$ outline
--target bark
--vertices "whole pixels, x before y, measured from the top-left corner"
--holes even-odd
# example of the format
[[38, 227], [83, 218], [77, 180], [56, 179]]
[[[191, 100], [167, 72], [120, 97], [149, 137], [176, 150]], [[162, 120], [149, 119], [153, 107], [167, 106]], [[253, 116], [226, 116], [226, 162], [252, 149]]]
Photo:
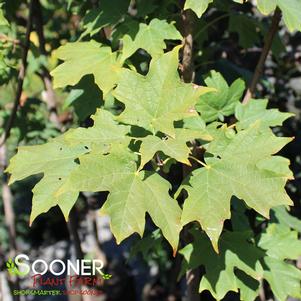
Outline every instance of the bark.
[[[193, 49], [193, 13], [189, 10], [182, 10], [181, 14], [182, 24], [182, 29], [184, 38], [183, 41], [183, 47], [182, 70], [182, 77], [184, 82], [188, 83], [193, 82], [194, 78], [194, 72]], [[200, 295], [198, 291], [200, 280], [200, 273], [199, 269], [193, 269], [186, 272], [187, 298], [188, 301], [200, 301]], [[184, 230], [183, 233], [183, 239], [185, 243], [189, 243], [190, 241], [188, 232]], [[192, 170], [187, 170], [187, 167], [183, 167], [183, 178]]]
[[[16, 239], [15, 216], [13, 206], [13, 196], [10, 188], [8, 185], [7, 176], [4, 172], [5, 168], [7, 167], [7, 163], [6, 144], [3, 144], [0, 148], [0, 169], [2, 176], [2, 196], [4, 211], [5, 225], [8, 233], [9, 241], [9, 253], [7, 258], [13, 258], [17, 255], [18, 251]], [[12, 276], [7, 273], [7, 278], [9, 286], [11, 291], [20, 289], [19, 279], [15, 276]], [[12, 296], [14, 301], [20, 301], [20, 296]]]
[[278, 30], [279, 24], [281, 20], [281, 12], [279, 8], [277, 7], [275, 11], [272, 19], [272, 23], [270, 28], [266, 35], [263, 49], [262, 50], [260, 58], [258, 62], [252, 79], [248, 89], [243, 100], [244, 104], [248, 103], [253, 96], [256, 90], [256, 87], [259, 81], [263, 71], [265, 64], [267, 58], [271, 48], [275, 36]]
[[0, 146], [4, 144], [7, 139], [8, 139], [15, 120], [20, 103], [20, 101], [23, 89], [23, 84], [26, 72], [27, 66], [27, 58], [30, 45], [30, 34], [32, 29], [33, 11], [33, 4], [34, 0], [31, 0], [29, 10], [29, 15], [28, 17], [26, 30], [25, 41], [23, 49], [21, 63], [19, 72], [18, 77], [18, 81], [17, 85], [16, 94], [13, 107], [9, 118], [7, 123], [5, 127], [5, 130], [3, 134], [0, 139]]
[[[42, 72], [43, 73], [39, 74], [44, 84], [45, 92], [43, 95], [43, 99], [46, 103], [48, 108], [49, 114], [49, 120], [56, 125], [57, 128], [61, 128], [61, 125], [57, 111], [57, 100], [55, 92], [53, 88], [51, 75], [48, 70], [44, 67], [42, 67]], [[39, 42], [39, 48], [41, 55], [48, 56], [45, 45], [46, 44], [45, 40], [43, 22], [43, 18], [41, 5], [39, 0], [34, 0], [34, 8], [33, 19], [36, 31], [38, 36]]]

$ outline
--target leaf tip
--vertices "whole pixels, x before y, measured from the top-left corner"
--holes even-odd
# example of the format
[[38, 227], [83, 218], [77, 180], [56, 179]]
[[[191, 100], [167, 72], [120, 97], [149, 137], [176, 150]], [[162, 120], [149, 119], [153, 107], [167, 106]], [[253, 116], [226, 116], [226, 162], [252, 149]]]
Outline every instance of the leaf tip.
[[212, 245], [214, 250], [218, 255], [219, 253], [218, 241], [214, 240], [211, 240]]

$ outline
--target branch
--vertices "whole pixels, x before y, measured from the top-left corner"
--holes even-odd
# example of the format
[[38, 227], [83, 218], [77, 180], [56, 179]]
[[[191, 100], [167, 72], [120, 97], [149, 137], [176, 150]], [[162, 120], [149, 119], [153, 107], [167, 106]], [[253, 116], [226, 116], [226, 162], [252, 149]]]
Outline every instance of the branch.
[[33, 9], [33, 0], [31, 0], [30, 3], [29, 10], [29, 14], [27, 22], [25, 41], [22, 57], [21, 64], [18, 77], [18, 82], [16, 94], [14, 104], [12, 109], [11, 114], [5, 128], [5, 130], [3, 134], [0, 139], [0, 146], [2, 146], [9, 137], [12, 128], [16, 117], [17, 111], [19, 106], [23, 88], [23, 84], [25, 76], [27, 65], [27, 57], [29, 49], [30, 43], [30, 35], [32, 27]]
[[[189, 83], [193, 82], [194, 78], [194, 73], [193, 50], [193, 14], [191, 10], [186, 10], [182, 9], [181, 13], [183, 33], [184, 38], [183, 41], [183, 45], [182, 72], [182, 77], [185, 83]], [[194, 269], [190, 269], [186, 271], [186, 283], [187, 287], [186, 292], [188, 301], [200, 301], [200, 296], [198, 292], [198, 287], [200, 282], [201, 276], [200, 272], [198, 268]], [[190, 236], [186, 228], [182, 233], [181, 238], [186, 243], [190, 243]], [[188, 167], [184, 165], [183, 168], [183, 179], [190, 172], [192, 171], [193, 167]], [[182, 0], [181, 2], [182, 7], [184, 6]], [[195, 149], [191, 152], [194, 154]]]
[[183, 49], [182, 70], [182, 75], [184, 82], [189, 83], [193, 81], [194, 77], [194, 72], [193, 51], [193, 36], [192, 34], [193, 30], [192, 11], [190, 10], [183, 11], [181, 13], [183, 32], [184, 38], [182, 43], [183, 45]]
[[273, 40], [278, 30], [279, 24], [281, 20], [281, 12], [279, 8], [277, 7], [274, 13], [271, 26], [265, 37], [264, 47], [263, 47], [261, 55], [256, 67], [252, 80], [247, 91], [243, 100], [244, 104], [248, 103], [252, 97], [256, 89], [257, 84], [261, 76], [268, 55], [272, 46]]
[[[62, 126], [60, 122], [59, 117], [57, 113], [57, 101], [55, 93], [53, 88], [51, 75], [46, 67], [42, 67], [42, 72], [40, 76], [43, 81], [46, 93], [45, 94], [45, 101], [47, 105], [49, 113], [49, 117], [50, 121], [54, 123], [58, 129]], [[43, 17], [41, 5], [39, 0], [33, 0], [34, 5], [33, 12], [33, 20], [35, 25], [35, 29], [37, 33], [39, 41], [39, 50], [42, 55], [47, 56], [46, 45], [44, 33], [43, 21]]]

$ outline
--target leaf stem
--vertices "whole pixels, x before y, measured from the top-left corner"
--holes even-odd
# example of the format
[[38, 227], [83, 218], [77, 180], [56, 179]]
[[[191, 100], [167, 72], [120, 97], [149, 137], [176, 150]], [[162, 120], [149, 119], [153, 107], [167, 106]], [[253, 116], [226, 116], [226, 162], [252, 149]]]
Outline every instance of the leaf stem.
[[207, 165], [203, 162], [192, 156], [189, 156], [189, 158], [193, 159], [195, 161], [206, 168], [208, 168], [208, 165]]

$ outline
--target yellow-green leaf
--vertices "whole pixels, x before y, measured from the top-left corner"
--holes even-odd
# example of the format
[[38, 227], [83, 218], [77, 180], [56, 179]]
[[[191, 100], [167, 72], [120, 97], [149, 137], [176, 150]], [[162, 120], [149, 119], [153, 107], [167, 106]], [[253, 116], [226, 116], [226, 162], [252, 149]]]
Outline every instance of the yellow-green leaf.
[[178, 55], [179, 47], [175, 47], [174, 50], [163, 55], [158, 59], [151, 61], [149, 73], [145, 76], [130, 70], [124, 70], [121, 75], [118, 86], [114, 91], [114, 95], [117, 99], [125, 104], [125, 109], [118, 118], [117, 120], [128, 124], [137, 125], [155, 133], [159, 131], [173, 137], [175, 136], [174, 122], [192, 114], [190, 110], [195, 104], [199, 96], [213, 90], [205, 87], [194, 88], [192, 84], [186, 84], [181, 81], [178, 72]]
[[109, 191], [110, 193], [107, 200], [101, 210], [102, 214], [108, 214], [111, 219], [111, 229], [118, 243], [132, 234], [136, 232], [142, 236], [145, 225], [145, 215], [147, 211], [156, 225], [161, 229], [163, 234], [169, 242], [175, 252], [177, 248], [179, 239], [181, 210], [176, 201], [170, 197], [168, 191], [171, 185], [157, 174], [149, 172], [137, 172], [136, 160], [137, 156], [120, 146], [112, 149], [109, 154], [95, 153], [91, 153], [80, 157], [80, 164], [69, 177], [69, 181], [60, 189], [59, 194], [63, 194], [74, 191]]
[[56, 57], [64, 62], [53, 70], [51, 74], [53, 77], [54, 87], [57, 88], [64, 87], [68, 85], [76, 85], [82, 77], [87, 74], [93, 74], [94, 76], [95, 82], [103, 92], [106, 95], [117, 83], [119, 74], [121, 70], [121, 65], [118, 61], [116, 52], [112, 52], [110, 47], [104, 46], [92, 40], [88, 42], [81, 42], [69, 43], [61, 47], [56, 50]]
[[42, 178], [33, 190], [32, 213], [31, 211], [30, 224], [39, 214], [46, 212], [55, 205], [59, 206], [63, 212], [66, 219], [68, 218], [69, 212], [78, 198], [78, 192], [67, 192], [59, 196], [56, 195], [57, 192], [67, 180], [72, 170], [77, 167], [77, 164], [73, 161], [80, 155], [87, 152], [87, 149], [80, 145], [72, 146], [68, 145], [64, 140], [64, 136], [62, 136], [42, 145], [18, 147], [18, 153], [10, 160], [10, 164], [6, 171], [10, 173], [11, 175], [9, 183], [10, 184], [36, 174], [43, 174]]
[[141, 23], [139, 25], [139, 30], [135, 36], [131, 36], [127, 34], [122, 37], [123, 47], [121, 57], [122, 61], [131, 56], [134, 52], [140, 48], [145, 50], [154, 58], [159, 56], [163, 54], [163, 50], [167, 47], [164, 40], [181, 40], [182, 38], [181, 34], [177, 30], [174, 25], [166, 22], [166, 20], [161, 20], [154, 18], [148, 25]]
[[[230, 136], [221, 128], [222, 134], [218, 140], [213, 140], [212, 145], [207, 151], [215, 156], [206, 158], [207, 167], [199, 169], [193, 172], [189, 180], [189, 185], [184, 186], [189, 195], [184, 204], [182, 218], [183, 225], [193, 221], [198, 221], [211, 240], [214, 247], [217, 251], [217, 242], [223, 228], [224, 220], [230, 218], [230, 202], [232, 195], [245, 201], [247, 205], [266, 217], [269, 217], [269, 210], [273, 207], [280, 205], [290, 205], [292, 203], [284, 188], [286, 182], [291, 176], [291, 172], [288, 172], [287, 166], [289, 162], [281, 162], [282, 166], [281, 170], [274, 168], [279, 161], [271, 156], [276, 153], [292, 139], [290, 138], [276, 138], [268, 128], [264, 132], [258, 123], [245, 130]], [[220, 144], [223, 147], [215, 147]], [[260, 165], [263, 160], [266, 163]], [[270, 163], [274, 160], [274, 165]], [[270, 160], [268, 164], [266, 160]], [[287, 170], [287, 174], [283, 173]]]

